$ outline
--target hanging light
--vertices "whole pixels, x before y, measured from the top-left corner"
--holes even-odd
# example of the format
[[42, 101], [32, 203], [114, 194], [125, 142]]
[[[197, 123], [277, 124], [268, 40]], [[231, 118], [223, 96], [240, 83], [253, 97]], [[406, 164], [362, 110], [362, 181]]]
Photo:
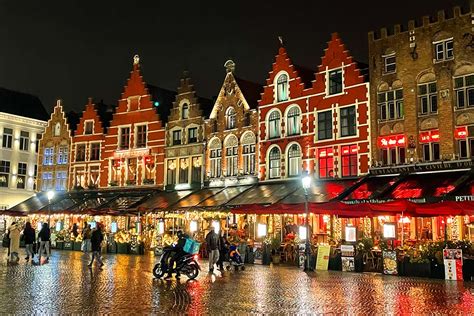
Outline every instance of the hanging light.
[[193, 233], [197, 231], [198, 225], [197, 221], [193, 220], [190, 223], [190, 232]]

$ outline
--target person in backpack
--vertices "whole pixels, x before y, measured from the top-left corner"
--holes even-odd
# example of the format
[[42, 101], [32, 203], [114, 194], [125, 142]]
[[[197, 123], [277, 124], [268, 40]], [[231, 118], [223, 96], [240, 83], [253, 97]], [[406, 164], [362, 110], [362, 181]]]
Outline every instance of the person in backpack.
[[215, 228], [211, 225], [209, 233], [206, 236], [206, 240], [207, 248], [209, 255], [209, 273], [213, 273], [214, 269], [214, 266], [217, 262], [219, 258], [220, 239], [218, 234], [215, 232]]
[[100, 223], [97, 223], [96, 229], [92, 231], [91, 237], [92, 257], [91, 262], [87, 265], [91, 268], [95, 259], [100, 265], [101, 269], [104, 264], [101, 258], [101, 245], [104, 238], [102, 232]]
[[47, 223], [43, 223], [42, 227], [38, 235], [38, 239], [40, 240], [40, 244], [38, 252], [38, 264], [41, 264], [41, 259], [43, 252], [46, 252], [46, 262], [50, 261], [49, 260], [50, 252], [50, 241], [51, 235], [49, 227]]
[[10, 257], [11, 261], [13, 261], [17, 262], [21, 259], [19, 257], [20, 239], [21, 229], [19, 225], [15, 222], [14, 221], [9, 228], [10, 248], [9, 246], [10, 252]]
[[31, 256], [31, 260], [33, 263], [34, 253], [34, 249], [33, 247], [36, 240], [36, 236], [35, 229], [32, 227], [30, 222], [27, 222], [23, 231], [23, 238], [25, 242], [26, 258], [24, 260], [29, 261]]

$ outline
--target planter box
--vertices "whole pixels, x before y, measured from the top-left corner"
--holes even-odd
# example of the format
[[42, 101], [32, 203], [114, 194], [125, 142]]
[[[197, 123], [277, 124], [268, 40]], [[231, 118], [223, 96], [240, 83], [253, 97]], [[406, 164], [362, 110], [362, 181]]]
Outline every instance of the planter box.
[[81, 248], [82, 242], [73, 242], [73, 250], [76, 251], [81, 251]]
[[73, 242], [69, 242], [71, 241], [67, 242], [64, 242], [64, 244], [63, 249], [66, 250], [73, 250]]
[[404, 262], [405, 268], [404, 266], [405, 274], [406, 276], [421, 277], [430, 277], [431, 271], [430, 267], [430, 263], [416, 263]]
[[463, 262], [463, 279], [467, 281], [472, 281], [474, 278], [474, 259], [464, 259]]
[[444, 264], [439, 264], [435, 261], [431, 261], [430, 266], [430, 278], [441, 279], [445, 279], [445, 268]]
[[63, 250], [64, 248], [64, 242], [62, 241], [56, 241], [56, 245], [55, 249]]
[[124, 254], [128, 254], [129, 252], [129, 244], [127, 243], [117, 243], [117, 253]]
[[130, 244], [130, 248], [129, 253], [132, 254], [140, 255], [144, 254], [144, 245], [140, 243], [132, 247]]

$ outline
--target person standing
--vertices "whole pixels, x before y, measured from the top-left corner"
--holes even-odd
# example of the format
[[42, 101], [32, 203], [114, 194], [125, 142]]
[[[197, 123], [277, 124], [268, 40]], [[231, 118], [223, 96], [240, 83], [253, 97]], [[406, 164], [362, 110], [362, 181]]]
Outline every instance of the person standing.
[[10, 260], [13, 261], [17, 262], [21, 259], [19, 257], [20, 239], [21, 227], [15, 222], [13, 222], [9, 228], [10, 248]]
[[206, 242], [209, 255], [209, 273], [213, 273], [214, 269], [214, 266], [217, 262], [219, 258], [219, 245], [220, 243], [219, 236], [215, 231], [215, 229], [212, 225], [210, 228], [210, 232], [207, 234], [206, 238]]
[[90, 224], [86, 224], [85, 227], [82, 232], [83, 242], [83, 249], [82, 249], [84, 253], [87, 253], [91, 251], [91, 235], [92, 233]]
[[23, 231], [23, 236], [25, 243], [26, 256], [25, 260], [29, 262], [30, 256], [32, 261], [33, 263], [34, 253], [34, 249], [33, 247], [35, 242], [36, 236], [35, 229], [32, 227], [30, 222], [27, 222]]
[[72, 229], [72, 233], [74, 237], [74, 240], [76, 240], [76, 239], [79, 234], [78, 230], [78, 226], [77, 223], [74, 223]]
[[92, 253], [92, 257], [91, 262], [87, 265], [92, 268], [92, 265], [95, 259], [99, 262], [101, 268], [104, 264], [101, 258], [101, 246], [103, 239], [103, 237], [100, 223], [97, 223], [97, 225], [96, 229], [92, 231], [91, 238]]
[[38, 264], [41, 264], [41, 257], [44, 251], [45, 253], [46, 251], [46, 262], [50, 261], [49, 260], [50, 252], [50, 238], [51, 236], [49, 227], [47, 223], [43, 223], [42, 227], [38, 235], [38, 239], [40, 240], [40, 245], [38, 253]]
[[221, 271], [225, 270], [224, 269], [223, 265], [225, 258], [225, 257], [228, 252], [228, 244], [229, 244], [224, 234], [224, 232], [223, 231], [219, 239], [219, 258], [217, 262], [218, 269]]

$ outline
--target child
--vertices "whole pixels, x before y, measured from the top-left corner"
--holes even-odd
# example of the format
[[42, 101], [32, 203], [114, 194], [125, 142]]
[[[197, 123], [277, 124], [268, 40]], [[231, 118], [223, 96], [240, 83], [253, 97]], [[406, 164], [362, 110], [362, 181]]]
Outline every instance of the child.
[[241, 256], [238, 250], [236, 245], [232, 244], [229, 250], [230, 250], [229, 255], [232, 260], [233, 261], [238, 264], [242, 264], [242, 261]]

